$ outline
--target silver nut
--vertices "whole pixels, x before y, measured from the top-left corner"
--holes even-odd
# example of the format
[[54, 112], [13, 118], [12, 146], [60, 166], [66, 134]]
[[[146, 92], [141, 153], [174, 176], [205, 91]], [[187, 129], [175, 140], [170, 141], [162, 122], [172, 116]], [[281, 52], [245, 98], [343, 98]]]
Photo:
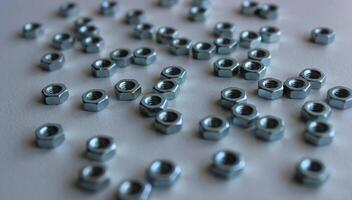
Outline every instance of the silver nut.
[[78, 32], [82, 26], [87, 26], [92, 24], [93, 20], [92, 18], [88, 17], [80, 17], [74, 21], [74, 28], [76, 32]]
[[86, 146], [86, 157], [91, 160], [95, 161], [104, 162], [112, 158], [116, 153], [116, 144], [114, 143], [114, 139], [111, 137], [102, 135], [98, 135], [91, 138], [87, 141]]
[[225, 119], [221, 117], [213, 116], [210, 115], [202, 119], [199, 123], [199, 129], [200, 135], [203, 139], [216, 141], [221, 139], [228, 135], [230, 126], [228, 121]]
[[181, 175], [181, 167], [173, 162], [173, 161], [162, 159], [158, 160], [156, 160], [151, 163], [147, 170], [146, 174], [147, 180], [151, 183], [153, 187], [167, 188], [172, 186], [173, 185], [177, 182]]
[[257, 33], [253, 31], [244, 31], [240, 33], [240, 38], [239, 45], [243, 48], [249, 49], [256, 48], [261, 44], [261, 36]]
[[44, 28], [43, 28], [41, 23], [31, 22], [33, 23], [27, 23], [23, 25], [22, 30], [22, 37], [28, 39], [35, 39], [43, 35], [44, 33]]
[[179, 32], [175, 29], [171, 27], [169, 27], [163, 26], [158, 29], [156, 35], [156, 39], [159, 44], [169, 44], [175, 39], [179, 37]]
[[214, 27], [213, 32], [216, 37], [223, 37], [232, 38], [234, 33], [236, 29], [235, 25], [229, 22], [217, 22]]
[[256, 108], [253, 104], [243, 103], [239, 103], [241, 104], [237, 104], [232, 107], [233, 120], [234, 124], [247, 128], [247, 127], [251, 127], [256, 122], [259, 117], [259, 113]]
[[110, 184], [110, 179], [109, 174], [107, 168], [103, 165], [98, 164], [94, 164], [92, 165], [88, 165], [83, 167], [79, 172], [78, 179], [78, 183], [79, 187], [85, 190], [92, 192], [96, 192], [105, 188]]
[[115, 93], [118, 100], [123, 101], [129, 101], [134, 100], [137, 98], [138, 98], [142, 91], [141, 85], [134, 79], [122, 79], [124, 80], [120, 80], [115, 86]]
[[311, 84], [306, 80], [300, 77], [294, 77], [287, 79], [284, 83], [284, 93], [288, 98], [295, 99], [302, 99], [306, 98], [309, 94], [311, 90]]
[[133, 30], [133, 36], [138, 39], [152, 39], [154, 38], [155, 30], [154, 25], [153, 25], [149, 23], [142, 23], [135, 25], [135, 26]]
[[217, 54], [226, 55], [230, 54], [237, 48], [238, 42], [236, 40], [229, 38], [224, 37], [220, 37], [216, 39], [215, 39], [214, 43], [216, 47], [216, 52]]
[[176, 83], [180, 85], [184, 83], [186, 79], [187, 75], [187, 73], [185, 69], [179, 66], [169, 66], [165, 68], [164, 68], [161, 73], [160, 76], [161, 79], [173, 79]]
[[150, 93], [152, 94], [148, 94], [143, 97], [140, 102], [139, 109], [142, 114], [147, 117], [152, 117], [156, 116], [157, 113], [167, 108], [168, 100], [164, 97], [159, 94], [155, 93]]
[[61, 83], [55, 83], [45, 86], [42, 90], [42, 96], [45, 104], [50, 105], [58, 105], [63, 103], [67, 100], [69, 96], [69, 92], [65, 85]]
[[63, 17], [69, 17], [76, 16], [78, 14], [79, 10], [78, 5], [76, 3], [72, 2], [67, 2], [63, 4], [59, 7], [59, 15]]
[[54, 123], [47, 123], [43, 125], [36, 129], [35, 133], [36, 137], [36, 145], [40, 148], [48, 149], [52, 149], [57, 147], [63, 143], [65, 139], [65, 135], [64, 135], [62, 126], [60, 124]]
[[301, 160], [296, 166], [295, 173], [295, 179], [296, 179], [298, 183], [308, 186], [313, 187], [317, 187], [322, 185], [327, 181], [330, 176], [330, 171], [327, 167], [323, 162], [319, 160], [314, 158], [310, 158], [306, 157]]
[[144, 66], [149, 65], [155, 62], [157, 57], [157, 53], [156, 52], [153, 48], [145, 47], [139, 47], [141, 48], [137, 48], [133, 53], [133, 62], [138, 65]]
[[280, 80], [273, 78], [267, 78], [263, 79], [262, 78], [259, 82], [258, 80], [258, 96], [262, 97], [262, 98], [270, 100], [274, 100], [282, 97], [284, 92], [283, 84]]
[[241, 66], [240, 71], [241, 75], [247, 80], [258, 80], [264, 77], [266, 73], [267, 69], [267, 68], [265, 65], [258, 61], [250, 60], [245, 60]]
[[258, 138], [265, 141], [275, 141], [280, 140], [283, 136], [285, 128], [284, 122], [280, 119], [280, 118], [269, 115], [268, 115], [261, 117], [257, 120], [255, 129], [255, 133], [257, 137]]
[[332, 110], [331, 109], [329, 105], [322, 101], [308, 101], [302, 106], [301, 113], [301, 118], [307, 121], [312, 120], [327, 120], [331, 115]]
[[210, 11], [209, 7], [199, 6], [192, 6], [189, 11], [189, 20], [196, 22], [202, 22], [206, 20], [210, 13]]
[[87, 25], [83, 25], [78, 28], [77, 33], [78, 34], [78, 38], [84, 42], [84, 39], [88, 37], [96, 37], [100, 36], [100, 32], [98, 28], [96, 26], [92, 25], [89, 24], [89, 21]]
[[106, 16], [110, 16], [114, 15], [117, 11], [118, 7], [118, 3], [116, 1], [112, 0], [105, 0], [100, 3], [100, 11], [99, 9], [100, 14]]
[[262, 39], [263, 44], [264, 43], [275, 43], [279, 42], [279, 41], [281, 37], [281, 31], [278, 27], [270, 26], [263, 26], [262, 28], [261, 26], [259, 33], [260, 31], [260, 35]]
[[311, 89], [319, 89], [322, 87], [326, 80], [326, 75], [321, 71], [317, 69], [309, 68], [307, 68], [303, 70], [302, 71], [299, 75], [303, 78], [310, 82], [311, 86]]
[[86, 53], [97, 53], [101, 51], [104, 47], [105, 45], [104, 41], [101, 37], [97, 36], [89, 36], [85, 38], [84, 38], [82, 42], [83, 51]]
[[352, 90], [349, 88], [342, 86], [337, 86], [328, 90], [327, 94], [327, 98], [328, 104], [332, 107], [339, 109], [347, 109], [352, 107]]
[[131, 9], [129, 10], [128, 10], [125, 17], [125, 21], [127, 24], [134, 25], [142, 23], [146, 20], [145, 12], [143, 10], [139, 9]]
[[94, 76], [98, 78], [104, 78], [112, 76], [115, 73], [116, 69], [116, 64], [112, 60], [106, 59], [96, 59], [91, 65], [91, 71], [93, 75]]
[[180, 131], [182, 127], [183, 122], [181, 113], [175, 110], [171, 109], [166, 109], [157, 113], [155, 120], [155, 124], [154, 124], [157, 131], [166, 135], [176, 133]]
[[148, 200], [152, 191], [152, 187], [150, 184], [143, 181], [129, 179], [131, 180], [125, 180], [120, 183], [116, 190], [116, 196], [118, 200]]
[[261, 48], [254, 48], [256, 49], [249, 50], [248, 53], [248, 59], [258, 61], [265, 65], [265, 66], [269, 67], [271, 63], [271, 55], [269, 51], [265, 49]]
[[208, 7], [210, 7], [212, 3], [211, 0], [194, 0], [191, 2], [191, 6]]
[[75, 38], [71, 35], [67, 33], [58, 33], [54, 35], [52, 40], [52, 44], [54, 48], [60, 50], [64, 50], [72, 48], [75, 42]]
[[114, 61], [116, 65], [116, 67], [126, 67], [130, 65], [133, 59], [133, 56], [130, 50], [128, 49], [122, 48], [121, 48], [113, 50], [110, 54], [110, 59]]
[[63, 54], [62, 53], [54, 52], [50, 52], [45, 54], [41, 57], [40, 64], [40, 65], [44, 70], [48, 71], [52, 71], [57, 70], [63, 67], [63, 66], [65, 62], [65, 58]]
[[183, 55], [189, 55], [191, 51], [192, 45], [192, 41], [186, 38], [176, 38], [175, 40], [174, 38], [169, 46], [169, 51], [174, 55], [180, 56]]
[[90, 112], [97, 112], [102, 110], [107, 107], [109, 103], [109, 99], [105, 91], [103, 90], [97, 89], [93, 89], [88, 91], [82, 95], [83, 109]]
[[278, 18], [280, 13], [279, 12], [279, 6], [278, 6], [275, 4], [262, 4], [264, 5], [260, 5], [257, 12], [255, 13], [259, 16], [264, 19], [274, 20]]
[[234, 76], [238, 73], [240, 66], [239, 62], [237, 60], [229, 58], [221, 58], [217, 60], [216, 60], [213, 65], [214, 75], [220, 77], [227, 77], [229, 78]]
[[256, 14], [256, 13], [258, 9], [259, 5], [258, 3], [254, 1], [244, 0], [243, 2], [242, 0], [241, 7], [241, 13], [245, 15], [252, 15]]
[[159, 6], [165, 8], [169, 8], [177, 4], [178, 2], [178, 0], [159, 0], [158, 3]]
[[247, 102], [247, 98], [246, 91], [240, 88], [234, 87], [228, 87], [230, 88], [226, 88], [221, 91], [221, 98], [220, 102], [223, 107], [226, 108], [230, 109], [236, 104], [241, 103], [245, 103]]
[[233, 151], [229, 150], [221, 150], [214, 154], [212, 161], [211, 169], [214, 174], [222, 178], [224, 178], [228, 179], [238, 177], [243, 171], [246, 165], [242, 155], [238, 152]]
[[175, 99], [177, 96], [179, 92], [180, 88], [180, 86], [175, 80], [171, 79], [164, 79], [157, 81], [153, 88], [153, 90], [166, 98], [166, 99], [171, 100]]
[[192, 56], [194, 59], [203, 60], [209, 60], [214, 54], [216, 50], [216, 46], [211, 43], [205, 42], [198, 42], [194, 44], [192, 48]]
[[330, 44], [335, 40], [336, 32], [335, 33], [332, 29], [324, 27], [319, 27], [314, 29], [313, 29], [311, 33], [311, 39], [313, 42], [317, 44], [326, 45]]
[[314, 121], [311, 121], [307, 123], [305, 132], [304, 133], [304, 137], [307, 142], [313, 145], [320, 146], [328, 145], [328, 144], [332, 143], [333, 140], [335, 136], [335, 132], [332, 126], [332, 125], [327, 122], [318, 120]]

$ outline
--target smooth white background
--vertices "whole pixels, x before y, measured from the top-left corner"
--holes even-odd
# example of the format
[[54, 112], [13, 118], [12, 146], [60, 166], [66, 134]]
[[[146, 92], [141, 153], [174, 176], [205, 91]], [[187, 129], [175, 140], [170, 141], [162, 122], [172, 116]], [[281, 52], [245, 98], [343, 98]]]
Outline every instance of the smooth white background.
[[[188, 37], [194, 41], [214, 39], [210, 32], [217, 21], [229, 21], [237, 25], [236, 38], [241, 30], [257, 30], [264, 25], [276, 25], [282, 29], [283, 36], [280, 44], [263, 46], [271, 51], [273, 59], [272, 66], [267, 76], [283, 80], [296, 75], [304, 68], [313, 66], [322, 69], [328, 76], [326, 84], [320, 91], [313, 91], [307, 99], [325, 100], [327, 88], [337, 85], [352, 87], [350, 53], [352, 41], [350, 23], [352, 2], [347, 0], [276, 1], [282, 12], [278, 21], [267, 21], [252, 17], [241, 16], [238, 12], [240, 1], [229, 0], [213, 1], [212, 13], [205, 23], [190, 23], [186, 18], [190, 1], [182, 1], [171, 9], [161, 9], [152, 1], [131, 0], [120, 1], [120, 9], [115, 17], [102, 17], [97, 14], [99, 1], [77, 1], [81, 9], [80, 16], [92, 16], [106, 42], [106, 48], [100, 54], [88, 55], [82, 53], [78, 44], [73, 49], [65, 51], [66, 64], [60, 71], [44, 72], [38, 66], [39, 58], [50, 49], [51, 38], [54, 33], [71, 31], [73, 19], [62, 19], [55, 14], [61, 1], [28, 0], [2, 0], [1, 4], [0, 33], [1, 87], [0, 125], [1, 129], [0, 152], [0, 199], [34, 199], [38, 200], [85, 199], [114, 199], [114, 189], [121, 180], [128, 178], [144, 178], [144, 171], [151, 161], [158, 158], [172, 159], [182, 167], [182, 177], [171, 190], [154, 190], [151, 199], [261, 199], [265, 200], [280, 199], [350, 199], [352, 194], [350, 189], [352, 181], [351, 124], [352, 110], [340, 111], [334, 110], [330, 121], [336, 130], [336, 139], [330, 146], [318, 148], [310, 146], [302, 141], [302, 132], [305, 126], [299, 119], [299, 111], [304, 101], [284, 98], [276, 101], [267, 101], [256, 97], [256, 82], [244, 80], [238, 77], [223, 79], [212, 76], [212, 63], [218, 56], [210, 61], [199, 61], [184, 57], [176, 57], [169, 54], [166, 48], [152, 42], [135, 40], [130, 36], [131, 27], [120, 22], [129, 8], [143, 8], [146, 12], [148, 21], [158, 26], [167, 25], [177, 28], [182, 36]], [[149, 92], [163, 67], [169, 65], [180, 65], [187, 69], [188, 77], [178, 98], [168, 106], [183, 112], [184, 126], [180, 133], [169, 136], [160, 135], [153, 130], [153, 119], [143, 118], [138, 111], [139, 99], [132, 102], [119, 102], [113, 96], [113, 86], [119, 79], [134, 78], [140, 82], [145, 92]], [[273, 143], [265, 143], [257, 140], [250, 131], [232, 126], [229, 136], [218, 142], [205, 141], [197, 137], [198, 120], [209, 114], [229, 116], [228, 112], [220, 108], [217, 102], [221, 89], [231, 86], [243, 87], [248, 93], [249, 102], [255, 104], [262, 115], [271, 114], [284, 118], [287, 127], [284, 139]], [[85, 193], [75, 187], [78, 169], [89, 162], [82, 156], [87, 138], [98, 134], [107, 134], [114, 137], [117, 143], [117, 156], [107, 163], [111, 173], [112, 184], [106, 189], [96, 194]], [[119, 69], [111, 78], [101, 79], [92, 78], [89, 65], [98, 57], [106, 57], [111, 50], [120, 47], [136, 48], [141, 46], [154, 47], [158, 54], [157, 62], [147, 67], [132, 65], [124, 69]], [[331, 178], [321, 189], [311, 189], [296, 184], [291, 180], [295, 163], [305, 156], [313, 156], [324, 160], [333, 172]], [[247, 163], [244, 173], [236, 180], [224, 181], [213, 177], [207, 170], [212, 154], [221, 149], [230, 149], [242, 152]], [[62, 123], [67, 139], [62, 146], [52, 151], [42, 150], [33, 146], [34, 130], [45, 122]], [[100, 113], [91, 113], [81, 110], [81, 94], [92, 88], [106, 89], [111, 97], [109, 106]], [[70, 98], [61, 106], [45, 106], [41, 100], [40, 91], [46, 84], [62, 81], [69, 88]], [[329, 26], [337, 32], [337, 38], [332, 45], [325, 47], [308, 42], [310, 31], [317, 26]], [[22, 25], [30, 21], [43, 22], [47, 34], [38, 40], [24, 40], [18, 35]], [[246, 58], [246, 50], [238, 49], [230, 56], [242, 61]]]

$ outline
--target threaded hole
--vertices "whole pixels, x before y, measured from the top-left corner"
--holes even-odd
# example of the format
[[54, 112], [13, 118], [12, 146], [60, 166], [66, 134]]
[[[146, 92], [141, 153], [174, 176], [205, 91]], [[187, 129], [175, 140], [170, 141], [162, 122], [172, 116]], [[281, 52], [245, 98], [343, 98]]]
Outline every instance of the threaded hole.
[[267, 88], [271, 88], [270, 89], [279, 87], [279, 85], [278, 81], [271, 79], [264, 81], [263, 85]]
[[90, 148], [99, 149], [105, 149], [107, 148], [112, 144], [110, 139], [105, 137], [95, 137], [91, 139], [89, 143]]
[[54, 36], [54, 40], [57, 41], [65, 41], [69, 39], [70, 39], [71, 36], [69, 34], [65, 33], [60, 33], [62, 34], [57, 34]]
[[245, 38], [251, 39], [255, 39], [258, 38], [258, 34], [254, 32], [250, 31], [246, 32], [244, 32], [242, 36]]
[[90, 177], [95, 178], [100, 177], [105, 173], [105, 169], [103, 167], [99, 166], [90, 166], [86, 168], [85, 167], [84, 174], [84, 175]]
[[144, 24], [139, 24], [137, 25], [137, 29], [144, 30], [146, 31], [152, 29], [153, 26], [152, 25], [147, 23], [142, 23]]
[[311, 111], [319, 113], [323, 112], [325, 110], [325, 106], [323, 104], [315, 102], [315, 103], [310, 104], [308, 107]]
[[149, 48], [141, 48], [137, 50], [137, 54], [139, 54], [145, 56], [146, 56], [152, 53], [152, 50]]
[[294, 88], [301, 88], [305, 86], [305, 82], [303, 80], [297, 79], [293, 79], [289, 81], [288, 84], [290, 86]]
[[45, 126], [41, 128], [39, 132], [42, 137], [49, 137], [53, 136], [57, 134], [59, 130], [58, 127], [50, 125], [46, 126]]
[[26, 24], [24, 27], [25, 30], [28, 31], [39, 29], [41, 26], [41, 24], [37, 23], [28, 23], [30, 24]]
[[144, 14], [144, 11], [137, 9], [133, 9], [135, 10], [130, 10], [129, 15], [132, 16], [138, 17]]
[[192, 7], [191, 10], [191, 12], [195, 14], [201, 14], [206, 12], [208, 10], [204, 7], [194, 6], [196, 7]]
[[122, 58], [127, 57], [130, 53], [130, 51], [126, 49], [120, 49], [116, 50], [112, 53], [113, 57], [118, 58]]
[[321, 172], [324, 168], [323, 164], [321, 162], [314, 160], [306, 160], [306, 163], [302, 163], [305, 165], [303, 167], [307, 170], [311, 172]]
[[236, 108], [237, 113], [241, 114], [239, 115], [244, 115], [246, 116], [251, 115], [254, 111], [254, 110], [251, 106], [247, 105], [241, 105]]
[[229, 59], [221, 59], [219, 62], [220, 66], [226, 68], [233, 66], [234, 62], [233, 60]]
[[219, 164], [227, 166], [231, 166], [238, 163], [239, 161], [239, 159], [237, 155], [233, 153], [229, 152], [219, 152], [216, 156], [216, 162]]
[[244, 66], [247, 70], [253, 70], [251, 71], [259, 70], [261, 67], [260, 63], [251, 61], [247, 62], [246, 62]]
[[123, 194], [131, 196], [136, 195], [141, 193], [143, 189], [143, 185], [141, 183], [134, 181], [128, 181], [124, 182], [121, 188], [121, 191]]
[[174, 82], [166, 80], [162, 81], [157, 84], [157, 88], [164, 90], [168, 90], [172, 89], [175, 85]]
[[218, 38], [216, 41], [217, 44], [223, 45], [227, 45], [231, 43], [231, 39], [227, 38]]
[[172, 163], [164, 161], [157, 161], [153, 163], [151, 167], [153, 172], [154, 173], [162, 175], [166, 175], [171, 174], [174, 170], [174, 165]]
[[260, 121], [260, 123], [264, 128], [269, 129], [273, 129], [278, 127], [279, 125], [279, 123], [277, 119], [269, 117], [265, 118], [262, 118]]
[[182, 71], [180, 68], [176, 67], [170, 67], [165, 70], [166, 74], [176, 76], [176, 75], [180, 75]]
[[178, 114], [172, 111], [163, 111], [165, 112], [161, 112], [160, 115], [159, 114], [161, 120], [165, 122], [173, 122], [177, 120], [179, 116], [178, 115]]
[[347, 89], [341, 88], [336, 89], [333, 93], [336, 97], [342, 98], [346, 98], [350, 96], [351, 95], [349, 91]]
[[95, 66], [98, 67], [103, 68], [107, 68], [111, 66], [112, 64], [113, 63], [109, 60], [105, 59], [101, 59], [96, 61], [95, 62]]
[[319, 30], [318, 28], [318, 33], [326, 35], [331, 34], [332, 31], [330, 29], [326, 28], [320, 28]]
[[253, 57], [262, 58], [268, 57], [267, 56], [267, 52], [263, 50], [259, 49], [255, 49], [257, 50], [253, 50], [251, 53]]
[[46, 55], [45, 54], [45, 59], [49, 61], [54, 61], [59, 59], [60, 57], [60, 55], [56, 53], [50, 53]]
[[146, 98], [145, 99], [145, 103], [150, 106], [154, 106], [160, 104], [162, 102], [162, 98], [158, 96], [150, 96]]
[[317, 79], [321, 78], [322, 75], [321, 72], [320, 72], [317, 70], [312, 69], [308, 69], [306, 70], [305, 70], [303, 74], [304, 76], [305, 77], [311, 79]]
[[222, 23], [217, 24], [217, 27], [218, 29], [227, 30], [231, 29], [233, 26], [231, 23], [224, 22]]
[[230, 89], [225, 92], [225, 97], [232, 99], [236, 99], [242, 96], [243, 95], [242, 91], [235, 89]]
[[112, 1], [103, 1], [102, 3], [102, 7], [107, 8], [114, 7], [116, 4], [116, 2]]
[[58, 85], [52, 85], [48, 87], [47, 87], [45, 91], [47, 92], [45, 93], [51, 94], [51, 95], [60, 93], [63, 89], [62, 86]]
[[103, 95], [104, 94], [100, 91], [93, 91], [89, 92], [86, 96], [86, 97], [88, 100], [92, 100], [92, 101], [100, 99]]
[[123, 90], [130, 90], [134, 89], [136, 85], [135, 82], [131, 81], [124, 81], [120, 83], [118, 87]]
[[212, 47], [211, 44], [203, 42], [204, 43], [198, 43], [196, 46], [197, 49], [202, 50], [208, 50]]
[[329, 125], [323, 122], [315, 122], [313, 128], [314, 131], [318, 133], [324, 133], [329, 130]]
[[180, 39], [176, 39], [174, 42], [174, 44], [180, 46], [184, 46], [188, 44], [188, 39], [182, 38], [178, 38]]
[[206, 119], [205, 123], [208, 127], [213, 128], [217, 128], [223, 125], [223, 121], [219, 118], [215, 117], [210, 117]]
[[267, 27], [265, 30], [270, 33], [274, 33], [278, 32], [278, 29], [275, 27]]

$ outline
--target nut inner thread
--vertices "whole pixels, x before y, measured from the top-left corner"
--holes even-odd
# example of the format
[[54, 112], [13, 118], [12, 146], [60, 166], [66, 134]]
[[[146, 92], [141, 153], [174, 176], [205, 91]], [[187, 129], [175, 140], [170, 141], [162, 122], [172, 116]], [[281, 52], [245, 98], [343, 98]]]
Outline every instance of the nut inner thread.
[[254, 32], [245, 32], [243, 36], [245, 38], [251, 39], [255, 39], [259, 36]]
[[263, 58], [267, 56], [267, 55], [266, 51], [260, 50], [256, 50], [252, 52], [252, 55], [255, 57], [259, 58]]
[[37, 29], [41, 26], [40, 25], [36, 23], [32, 23], [30, 24], [26, 24], [24, 28], [26, 31], [29, 31]]
[[311, 111], [319, 113], [323, 112], [325, 110], [325, 106], [323, 104], [319, 103], [313, 103], [308, 106], [308, 107]]
[[262, 67], [261, 66], [259, 63], [250, 61], [245, 64], [245, 68], [248, 70], [254, 70], [252, 71], [257, 70], [258, 70]]
[[113, 57], [123, 58], [128, 56], [129, 55], [129, 51], [125, 49], [120, 49], [113, 52]]
[[59, 34], [55, 35], [55, 36], [54, 40], [57, 41], [65, 41], [69, 39], [70, 37], [70, 35], [66, 33], [61, 33], [63, 34]]
[[48, 94], [53, 94], [51, 95], [56, 94], [57, 94], [62, 91], [63, 88], [59, 85], [53, 85], [48, 87], [47, 86], [46, 91]]
[[90, 146], [95, 149], [103, 149], [107, 148], [111, 145], [111, 141], [107, 138], [101, 137], [96, 137], [92, 139], [89, 143]]
[[236, 110], [239, 114], [244, 115], [251, 115], [254, 111], [254, 110], [251, 106], [245, 105], [241, 105], [237, 107]]
[[233, 62], [234, 64], [233, 60], [229, 59], [223, 59], [219, 61], [220, 66], [223, 67], [227, 67], [225, 68], [230, 67], [233, 65]]
[[268, 27], [264, 30], [270, 33], [274, 33], [278, 32], [278, 29], [274, 27]]
[[119, 84], [119, 88], [123, 90], [133, 90], [131, 89], [135, 88], [136, 84], [132, 81], [124, 81]]
[[319, 29], [318, 33], [326, 35], [331, 33], [331, 30], [326, 28], [322, 28], [320, 29]]
[[166, 112], [162, 112], [160, 118], [161, 116], [161, 120], [165, 122], [173, 122], [177, 120], [178, 118], [178, 117], [177, 113], [170, 111], [164, 111]]
[[227, 90], [225, 93], [225, 96], [228, 98], [232, 99], [236, 99], [242, 96], [242, 92], [240, 90], [234, 89], [229, 89], [231, 90]]
[[100, 99], [103, 95], [103, 93], [99, 91], [93, 91], [89, 92], [86, 96], [86, 98], [89, 100], [94, 100], [92, 101]]
[[110, 60], [103, 59], [101, 60], [97, 60], [95, 64], [97, 67], [106, 68], [110, 67], [112, 63], [111, 62]]
[[305, 83], [303, 80], [297, 79], [292, 79], [294, 80], [291, 80], [288, 82], [289, 86], [290, 86], [294, 88], [300, 88], [304, 87]]
[[170, 67], [165, 70], [165, 71], [168, 75], [172, 75], [175, 76], [180, 74], [181, 73], [181, 69], [177, 67]]
[[219, 29], [227, 30], [232, 28], [232, 25], [229, 23], [222, 23], [218, 24], [218, 26]]
[[56, 135], [58, 132], [58, 128], [55, 126], [44, 126], [46, 127], [42, 127], [39, 132], [42, 137], [50, 137]]
[[327, 124], [323, 122], [316, 122], [313, 127], [313, 130], [316, 132], [321, 133], [325, 133], [329, 128], [328, 124]]
[[158, 161], [154, 163], [153, 164], [152, 169], [153, 173], [159, 174], [162, 175], [166, 175], [172, 173], [174, 169], [174, 166], [170, 163], [168, 162]]
[[186, 45], [188, 42], [188, 40], [184, 38], [179, 38], [181, 39], [176, 39], [174, 43], [175, 45], [182, 46]]
[[222, 126], [223, 122], [221, 119], [214, 117], [210, 117], [212, 118], [208, 118], [205, 122], [206, 125], [212, 128], [217, 128], [221, 126]]
[[123, 183], [123, 184], [121, 188], [121, 192], [124, 194], [129, 195], [133, 196], [131, 195], [136, 195], [142, 192], [143, 188], [143, 187], [140, 183], [132, 181], [130, 181]]
[[318, 79], [322, 76], [320, 72], [316, 70], [310, 69], [309, 70], [305, 70], [304, 73], [303, 73], [306, 78], [313, 79]]
[[144, 30], [150, 30], [152, 27], [152, 25], [147, 23], [142, 23], [144, 24], [139, 24], [138, 27], [139, 29]]
[[273, 89], [271, 88], [276, 88], [280, 85], [279, 84], [276, 80], [269, 79], [271, 80], [268, 80], [264, 81], [263, 85], [267, 88]]
[[130, 14], [128, 15], [133, 16], [137, 17], [142, 15], [145, 13], [141, 10], [138, 9], [134, 10], [133, 10], [128, 13]]
[[206, 12], [206, 8], [197, 6], [192, 8], [192, 12], [195, 14], [201, 14]]
[[60, 55], [59, 57], [59, 54], [55, 53], [49, 53], [51, 54], [47, 54], [45, 57], [46, 60], [50, 61], [54, 61], [58, 59], [59, 59]]
[[166, 81], [162, 81], [157, 84], [157, 87], [160, 89], [164, 90], [168, 90], [172, 89], [175, 85], [173, 82], [165, 80]]
[[340, 98], [346, 98], [350, 96], [351, 95], [349, 91], [348, 90], [343, 88], [338, 88], [340, 89], [336, 89], [334, 92], [334, 95]]
[[226, 45], [231, 43], [231, 39], [227, 38], [218, 38], [217, 41], [218, 44], [222, 45]]
[[323, 164], [321, 162], [313, 160], [306, 160], [305, 164], [304, 162], [303, 165], [303, 169], [307, 170], [308, 171], [316, 173], [321, 172], [324, 168]]
[[102, 176], [105, 172], [105, 171], [102, 167], [98, 166], [91, 166], [87, 168], [84, 171], [84, 175], [88, 177], [96, 178]]
[[198, 43], [196, 47], [197, 49], [201, 50], [205, 50], [205, 51], [211, 48], [211, 45], [208, 43]]
[[276, 119], [272, 118], [264, 118], [260, 120], [260, 123], [264, 128], [269, 129], [273, 129], [278, 127], [279, 126], [279, 122]]
[[147, 105], [154, 106], [160, 104], [162, 100], [161, 97], [157, 96], [150, 96], [146, 98], [145, 97], [145, 102]]
[[146, 56], [152, 53], [152, 50], [148, 48], [142, 48], [138, 50], [137, 53], [141, 55]]
[[238, 163], [238, 156], [232, 153], [226, 152], [221, 152], [217, 155], [216, 160], [218, 163], [219, 164], [227, 166], [231, 166], [237, 163]]

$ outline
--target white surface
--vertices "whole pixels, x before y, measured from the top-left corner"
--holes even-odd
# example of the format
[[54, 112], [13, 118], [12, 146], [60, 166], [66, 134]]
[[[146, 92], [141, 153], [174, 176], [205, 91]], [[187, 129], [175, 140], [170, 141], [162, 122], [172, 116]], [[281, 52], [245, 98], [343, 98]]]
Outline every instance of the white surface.
[[[352, 110], [340, 111], [334, 110], [330, 122], [334, 124], [336, 131], [336, 139], [331, 146], [316, 148], [305, 144], [302, 140], [304, 125], [299, 119], [300, 108], [304, 101], [284, 98], [273, 102], [260, 99], [255, 94], [256, 82], [247, 81], [237, 77], [226, 79], [217, 78], [212, 75], [212, 61], [197, 61], [190, 58], [170, 56], [163, 46], [130, 38], [131, 27], [120, 23], [128, 8], [142, 8], [146, 10], [148, 21], [158, 26], [169, 25], [179, 29], [181, 34], [195, 40], [212, 40], [211, 31], [216, 22], [225, 20], [235, 23], [238, 27], [236, 35], [243, 29], [258, 30], [261, 25], [274, 24], [282, 28], [283, 36], [281, 44], [268, 46], [272, 53], [273, 61], [272, 67], [267, 76], [285, 79], [298, 74], [304, 68], [317, 65], [328, 75], [327, 83], [322, 90], [312, 92], [308, 99], [324, 100], [327, 89], [336, 85], [352, 86], [351, 52], [352, 32], [350, 25], [352, 0], [277, 1], [283, 11], [278, 22], [265, 21], [254, 17], [243, 17], [237, 11], [241, 2], [231, 0], [215, 1], [211, 15], [205, 23], [191, 23], [186, 20], [188, 1], [183, 1], [170, 10], [157, 8], [151, 1], [130, 0], [120, 1], [121, 7], [115, 18], [102, 17], [97, 14], [98, 1], [80, 1], [81, 15], [93, 16], [96, 24], [101, 30], [107, 44], [101, 55], [87, 55], [80, 52], [78, 47], [64, 52], [67, 61], [63, 69], [48, 74], [36, 66], [41, 55], [50, 50], [49, 46], [52, 35], [57, 32], [68, 31], [73, 22], [56, 16], [59, 1], [25, 0], [4, 0], [0, 2], [1, 24], [1, 100], [0, 125], [1, 129], [0, 162], [0, 199], [58, 199], [112, 199], [114, 189], [120, 181], [126, 178], [143, 178], [146, 166], [155, 158], [169, 158], [181, 165], [183, 172], [180, 181], [170, 191], [155, 190], [151, 199], [261, 199], [265, 200], [280, 199], [350, 199], [352, 194], [350, 187], [352, 183], [351, 124]], [[188, 78], [177, 100], [171, 102], [169, 107], [181, 111], [184, 115], [184, 128], [179, 134], [168, 136], [157, 134], [152, 127], [153, 119], [142, 118], [137, 107], [139, 100], [132, 102], [118, 102], [113, 95], [113, 85], [122, 78], [135, 78], [141, 83], [145, 92], [150, 91], [162, 68], [172, 64], [183, 66], [188, 70]], [[229, 115], [217, 105], [220, 90], [229, 86], [236, 86], [246, 89], [249, 95], [249, 101], [257, 106], [261, 114], [272, 114], [283, 118], [287, 126], [284, 139], [274, 143], [264, 143], [254, 138], [250, 131], [233, 126], [229, 135], [219, 142], [204, 141], [197, 137], [198, 121], [207, 114]], [[117, 140], [118, 152], [115, 158], [107, 163], [112, 174], [112, 183], [109, 188], [96, 194], [85, 193], [75, 187], [78, 169], [89, 162], [82, 157], [87, 139], [98, 134], [109, 134]], [[128, 47], [132, 49], [143, 45], [154, 46], [158, 53], [157, 62], [149, 67], [132, 66], [119, 70], [110, 79], [94, 79], [89, 72], [91, 62], [100, 56], [107, 56], [110, 51], [118, 47]], [[295, 184], [291, 179], [295, 163], [304, 156], [312, 156], [320, 158], [326, 162], [333, 172], [329, 181], [321, 189], [309, 189]], [[216, 179], [206, 171], [213, 153], [225, 148], [241, 151], [247, 163], [245, 171], [238, 179], [227, 181]], [[66, 135], [66, 143], [52, 151], [40, 150], [32, 145], [35, 128], [47, 122], [57, 122], [63, 125]], [[106, 89], [112, 97], [108, 108], [98, 113], [84, 112], [80, 107], [81, 102], [80, 95], [92, 88]], [[70, 91], [70, 98], [61, 106], [46, 106], [41, 103], [40, 92], [43, 87], [51, 82], [61, 82], [67, 85]], [[317, 26], [329, 26], [337, 32], [336, 41], [331, 46], [323, 47], [307, 42], [310, 30]], [[18, 32], [23, 24], [29, 21], [43, 22], [47, 31], [44, 37], [37, 41], [24, 40], [18, 37]], [[240, 60], [246, 59], [246, 50], [238, 49], [232, 56]]]

